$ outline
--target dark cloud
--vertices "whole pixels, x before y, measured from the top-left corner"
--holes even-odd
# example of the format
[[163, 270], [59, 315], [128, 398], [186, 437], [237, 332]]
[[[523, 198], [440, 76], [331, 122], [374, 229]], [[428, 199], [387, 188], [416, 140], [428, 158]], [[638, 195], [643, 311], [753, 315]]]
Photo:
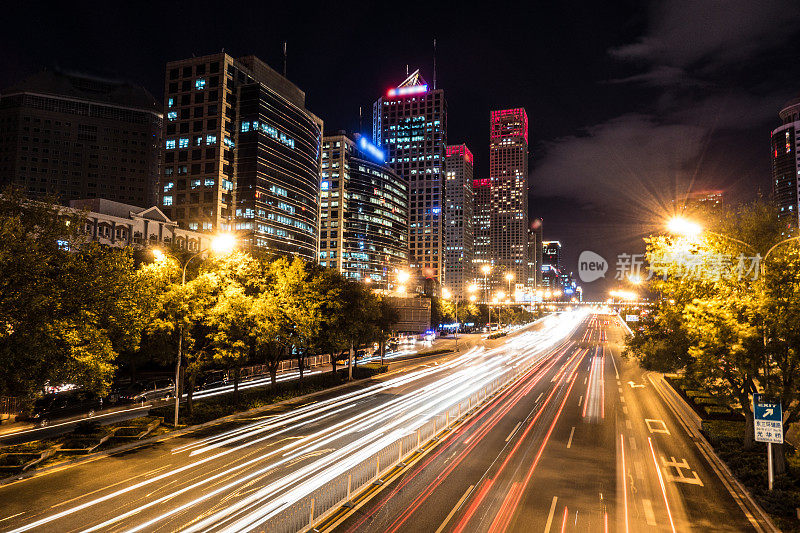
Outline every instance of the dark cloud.
[[690, 67], [702, 64], [716, 68], [723, 67], [733, 62], [746, 60], [769, 48], [782, 43], [796, 32], [800, 16], [800, 4], [794, 0], [667, 0], [653, 3], [650, 26], [648, 32], [636, 42], [614, 48], [610, 51], [615, 57], [628, 60], [641, 60], [674, 67]]

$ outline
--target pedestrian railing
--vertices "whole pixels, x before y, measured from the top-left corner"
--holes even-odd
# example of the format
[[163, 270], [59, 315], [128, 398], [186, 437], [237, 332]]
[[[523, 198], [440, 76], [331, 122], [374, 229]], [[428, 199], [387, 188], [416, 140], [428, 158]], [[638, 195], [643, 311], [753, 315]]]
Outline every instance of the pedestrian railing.
[[299, 500], [288, 505], [254, 530], [272, 533], [295, 533], [313, 528], [371, 484], [379, 484], [383, 481], [382, 477], [418, 451], [443, 432], [464, 418], [533, 367], [542, 358], [536, 358], [527, 364], [514, 366], [499, 376], [492, 379], [481, 388], [445, 410], [429, 418], [417, 428], [363, 460], [352, 468], [326, 483]]

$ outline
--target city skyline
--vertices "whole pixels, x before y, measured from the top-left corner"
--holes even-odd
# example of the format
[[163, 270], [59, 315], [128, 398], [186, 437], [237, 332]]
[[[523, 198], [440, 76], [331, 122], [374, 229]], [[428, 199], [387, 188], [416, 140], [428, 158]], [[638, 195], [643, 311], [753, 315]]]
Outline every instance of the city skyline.
[[[281, 73], [283, 41], [287, 41], [289, 79], [307, 92], [309, 109], [324, 119], [329, 131], [369, 132], [369, 108], [376, 97], [397, 84], [407, 69], [421, 68], [432, 79], [433, 39], [437, 39], [437, 84], [448, 91], [450, 137], [474, 148], [476, 177], [488, 175], [485, 114], [492, 109], [525, 106], [535, 127], [531, 130], [531, 188], [529, 195], [531, 216], [544, 219], [544, 238], [568, 241], [567, 261], [575, 266], [578, 254], [604, 241], [603, 256], [642, 252], [641, 237], [653, 228], [653, 217], [667, 215], [673, 198], [694, 187], [726, 190], [727, 203], [771, 193], [770, 149], [764, 135], [779, 125], [775, 111], [800, 91], [792, 75], [800, 61], [791, 44], [800, 20], [800, 8], [794, 3], [775, 0], [756, 8], [746, 2], [733, 2], [724, 8], [711, 4], [694, 6], [692, 20], [717, 19], [716, 31], [710, 34], [693, 22], [679, 33], [670, 22], [683, 11], [679, 2], [666, 2], [662, 7], [587, 4], [579, 11], [556, 5], [523, 7], [507, 20], [517, 30], [531, 25], [535, 31], [510, 31], [502, 60], [486, 62], [473, 61], [490, 47], [488, 20], [431, 6], [423, 24], [416, 24], [413, 9], [390, 14], [382, 8], [373, 14], [408, 37], [401, 45], [375, 45], [352, 53], [327, 45], [325, 31], [334, 20], [338, 38], [355, 46], [367, 39], [379, 43], [384, 30], [338, 13], [312, 9], [300, 15], [292, 10], [240, 20], [235, 9], [221, 15], [237, 32], [212, 27], [202, 18], [203, 4], [192, 13], [165, 6], [164, 18], [185, 21], [170, 33], [161, 33], [145, 22], [148, 12], [131, 10], [116, 18], [103, 17], [104, 8], [78, 7], [77, 27], [61, 26], [65, 7], [56, 5], [41, 13], [34, 30], [12, 5], [8, 14], [21, 22], [0, 38], [7, 52], [0, 60], [0, 87], [5, 88], [44, 67], [89, 72], [142, 84], [159, 100], [163, 89], [163, 65], [169, 61], [227, 49], [236, 54], [253, 53]], [[478, 38], [466, 41], [458, 28], [475, 27]], [[33, 31], [46, 37], [23, 47], [25, 34]], [[684, 50], [683, 41], [701, 34], [695, 50]], [[520, 39], [532, 35], [547, 46], [532, 46]], [[66, 47], [57, 45], [80, 33], [85, 38]], [[359, 81], [346, 84], [330, 83], [338, 77]], [[575, 31], [583, 36], [580, 43], [567, 37]], [[673, 143], [676, 149], [663, 153], [658, 148]], [[501, 81], [489, 90], [485, 80]], [[267, 27], [272, 38], [261, 38]], [[265, 8], [253, 6], [254, 16]], [[587, 195], [600, 184], [597, 195]]]

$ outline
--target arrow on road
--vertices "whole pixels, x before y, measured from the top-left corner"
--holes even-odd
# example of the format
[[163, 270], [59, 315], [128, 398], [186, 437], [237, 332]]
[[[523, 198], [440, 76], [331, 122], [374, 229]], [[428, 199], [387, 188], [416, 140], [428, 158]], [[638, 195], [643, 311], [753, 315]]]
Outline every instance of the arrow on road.
[[640, 384], [636, 384], [632, 381], [629, 381], [628, 383], [631, 387], [632, 388], [644, 388], [645, 385]]

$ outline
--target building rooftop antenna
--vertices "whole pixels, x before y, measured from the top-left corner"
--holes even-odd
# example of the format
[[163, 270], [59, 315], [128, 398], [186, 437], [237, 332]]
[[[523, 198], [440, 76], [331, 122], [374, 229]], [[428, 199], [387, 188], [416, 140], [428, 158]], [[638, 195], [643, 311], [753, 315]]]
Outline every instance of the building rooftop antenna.
[[436, 69], [436, 38], [434, 38], [433, 41], [433, 88], [435, 91], [436, 87], [437, 74]]
[[283, 76], [287, 78], [287, 41], [283, 41]]

